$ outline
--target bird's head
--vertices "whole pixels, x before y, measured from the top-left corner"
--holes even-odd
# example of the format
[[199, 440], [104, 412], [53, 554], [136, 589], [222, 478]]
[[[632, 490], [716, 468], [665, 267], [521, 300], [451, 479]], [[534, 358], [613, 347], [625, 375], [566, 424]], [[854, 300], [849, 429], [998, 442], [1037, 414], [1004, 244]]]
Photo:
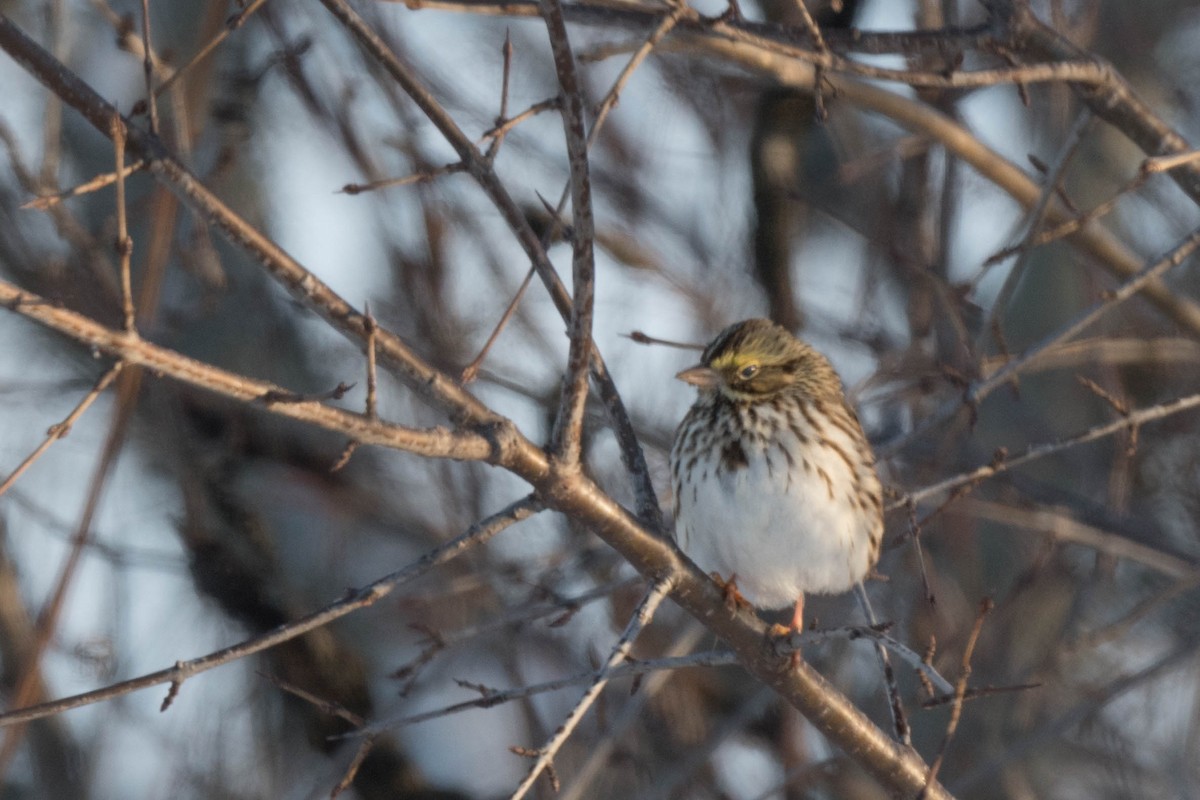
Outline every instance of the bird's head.
[[762, 401], [787, 391], [796, 391], [808, 394], [816, 398], [841, 396], [840, 380], [827, 359], [811, 347], [796, 338], [784, 328], [766, 319], [749, 319], [727, 327], [705, 348], [699, 364], [678, 373], [676, 377], [704, 391], [718, 391], [731, 400], [743, 402]]

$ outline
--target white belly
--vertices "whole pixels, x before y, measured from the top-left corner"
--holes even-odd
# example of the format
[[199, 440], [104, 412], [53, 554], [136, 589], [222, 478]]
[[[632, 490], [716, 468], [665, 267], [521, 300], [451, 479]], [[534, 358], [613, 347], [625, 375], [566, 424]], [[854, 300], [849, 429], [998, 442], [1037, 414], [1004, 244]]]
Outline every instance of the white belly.
[[[766, 441], [744, 448], [746, 465], [734, 468], [721, 461], [718, 447], [696, 461], [692, 483], [676, 483], [678, 511], [676, 527], [679, 546], [705, 571], [718, 573], [725, 579], [736, 575], [738, 589], [754, 605], [768, 610], [790, 606], [804, 593], [835, 593], [850, 589], [869, 572], [877, 551], [871, 540], [877, 540], [882, 526], [875, 504], [859, 502], [853, 494], [865, 485], [878, 494], [879, 484], [870, 466], [853, 471], [842, 457], [817, 448], [815, 431], [807, 445]], [[827, 435], [847, 453], [859, 445], [839, 430]]]

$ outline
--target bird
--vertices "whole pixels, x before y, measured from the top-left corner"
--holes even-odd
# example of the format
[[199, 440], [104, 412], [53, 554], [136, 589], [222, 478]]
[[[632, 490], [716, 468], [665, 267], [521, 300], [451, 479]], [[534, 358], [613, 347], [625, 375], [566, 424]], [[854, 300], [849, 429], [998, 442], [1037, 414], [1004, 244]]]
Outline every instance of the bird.
[[779, 635], [804, 630], [804, 594], [836, 594], [858, 586], [877, 564], [884, 527], [881, 485], [872, 450], [856, 414], [846, 398], [839, 375], [825, 356], [769, 319], [748, 319], [726, 327], [705, 347], [700, 362], [675, 376], [698, 389], [698, 396], [677, 429], [670, 454], [676, 540], [681, 550], [720, 584], [728, 602], [772, 611], [792, 607], [791, 626], [772, 626]]

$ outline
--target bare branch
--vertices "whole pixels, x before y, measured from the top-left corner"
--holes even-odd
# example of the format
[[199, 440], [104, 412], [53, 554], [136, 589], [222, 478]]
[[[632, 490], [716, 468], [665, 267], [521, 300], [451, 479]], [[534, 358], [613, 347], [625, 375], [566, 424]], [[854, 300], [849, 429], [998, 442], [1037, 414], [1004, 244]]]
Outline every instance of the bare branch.
[[[920, 73], [903, 70], [881, 70], [843, 61], [830, 64], [825, 80], [841, 100], [885, 115], [912, 132], [930, 136], [1027, 207], [1033, 205], [1041, 195], [1041, 187], [1022, 170], [986, 146], [960, 124], [924, 104], [879, 87], [852, 79], [856, 76], [885, 79], [930, 88], [957, 88], [1012, 82], [1067, 81], [1076, 84], [1104, 84], [1114, 81], [1114, 71], [1094, 59], [1080, 62], [1056, 63], [976, 73]], [[810, 92], [815, 84], [815, 65], [824, 57], [791, 43], [790, 33], [775, 26], [725, 20], [714, 23], [692, 13], [683, 16], [663, 45], [672, 51], [714, 55], [774, 78], [779, 84]], [[663, 15], [640, 6], [590, 3], [585, 0], [566, 9], [566, 20], [583, 24], [613, 26], [644, 30], [653, 28]], [[1113, 273], [1127, 278], [1138, 270], [1141, 260], [1108, 231], [1087, 225], [1070, 240]], [[408, 0], [409, 7], [533, 17], [537, 13], [535, 0]], [[1159, 281], [1152, 281], [1143, 288], [1144, 295], [1189, 332], [1200, 336], [1200, 305], [1174, 293]], [[1076, 216], [1057, 199], [1049, 204], [1045, 219], [1055, 226]], [[1137, 113], [1155, 122], [1149, 127], [1165, 130], [1165, 124], [1142, 105]], [[1123, 102], [1133, 95], [1122, 82], [1117, 93]], [[1163, 141], [1177, 142], [1183, 150], [1190, 151], [1174, 133]], [[1150, 156], [1163, 151], [1148, 149]]]
[[[541, 243], [525, 216], [495, 172], [491, 163], [476, 147], [406, 65], [397, 58], [378, 36], [344, 0], [321, 0], [327, 9], [334, 15], [367, 53], [384, 68], [422, 110], [455, 150], [471, 175], [490, 198], [532, 262], [563, 320], [570, 320], [572, 312], [571, 299], [549, 260]], [[596, 379], [600, 397], [609, 413], [624, 460], [631, 473], [638, 499], [638, 516], [656, 528], [661, 528], [660, 510], [641, 448], [619, 394], [598, 351], [592, 347], [591, 368]], [[4, 44], [0, 28], [0, 47]]]
[[165, 683], [173, 685], [175, 692], [184, 681], [198, 674], [276, 646], [327, 624], [359, 609], [368, 607], [389, 594], [397, 587], [483, 543], [513, 524], [529, 517], [541, 510], [542, 504], [531, 496], [517, 501], [501, 511], [477, 523], [460, 536], [428, 553], [419, 560], [356, 591], [320, 610], [261, 635], [186, 662], [178, 662], [172, 667], [85, 693], [0, 714], [0, 727], [18, 725]]
[[627, 659], [634, 640], [640, 632], [652, 619], [658, 607], [666, 597], [670, 589], [669, 582], [660, 582], [649, 589], [634, 613], [603, 666], [598, 670], [592, 683], [547, 744], [538, 750], [536, 761], [509, 799], [518, 800], [527, 794], [542, 771], [551, 766], [555, 755], [571, 734], [608, 682], [613, 669]]
[[1200, 407], [1200, 394], [1193, 394], [1166, 403], [1131, 412], [1128, 416], [1092, 428], [1076, 436], [1061, 441], [1032, 446], [1017, 457], [999, 459], [966, 473], [951, 477], [911, 493], [887, 506], [889, 511], [902, 507], [907, 502], [920, 502], [926, 499], [979, 481], [1037, 460], [1089, 442], [1095, 441], [1126, 429], [1136, 427], [1186, 411]]
[[1104, 299], [1032, 347], [1019, 358], [1008, 362], [994, 373], [973, 386], [967, 396], [967, 402], [975, 406], [993, 391], [1054, 347], [1076, 336], [1104, 315], [1183, 262], [1200, 248], [1200, 229], [1197, 229], [1155, 262], [1149, 264], [1137, 274]]
[[[131, 335], [136, 335], [136, 321], [131, 282], [131, 263], [133, 243], [128, 233], [124, 166], [125, 156], [125, 145], [124, 128], [120, 115], [114, 114], [111, 134], [114, 144], [116, 166], [115, 170], [116, 180], [117, 232], [116, 248], [119, 256], [121, 294], [124, 330]], [[147, 11], [143, 0], [143, 12]], [[147, 61], [147, 71], [151, 67]]]
[[[150, 163], [153, 173], [204, 218], [223, 232], [231, 241], [260, 261], [273, 277], [345, 335], [360, 344], [367, 338], [365, 317], [273, 242], [224, 204], [154, 137], [132, 126], [125, 125], [126, 145]], [[6, 16], [0, 15], [0, 46], [69, 105], [74, 107], [99, 131], [107, 135], [116, 110], [83, 81], [23, 33]], [[423, 361], [394, 334], [380, 328], [377, 343], [380, 355], [411, 387], [436, 404], [449, 410], [454, 417], [486, 424], [495, 419], [477, 399]]]
[[19, 289], [8, 282], [0, 281], [0, 305], [127, 363], [233, 399], [263, 402], [272, 413], [309, 423], [366, 443], [386, 446], [434, 457], [485, 460], [499, 457], [491, 440], [480, 434], [443, 428], [415, 429], [384, 422], [308, 399], [299, 398], [292, 402], [278, 402], [296, 396], [280, 387], [219, 369], [150, 343], [130, 333], [111, 330], [82, 315], [52, 305], [36, 295]]
[[557, 0], [541, 0], [541, 10], [547, 26], [557, 74], [562, 92], [560, 114], [563, 121], [570, 171], [570, 189], [573, 213], [572, 260], [572, 283], [574, 295], [569, 323], [569, 349], [568, 362], [556, 424], [554, 449], [556, 457], [569, 467], [577, 465], [580, 461], [584, 412], [588, 391], [589, 360], [592, 352], [592, 320], [594, 311], [595, 277], [594, 245], [595, 231], [591, 198], [591, 182], [588, 164], [588, 148], [583, 100], [561, 6]]
[[[957, 730], [971, 672], [971, 661], [985, 618], [995, 605], [989, 597], [981, 602], [978, 614], [967, 641], [962, 657], [960, 675], [955, 688], [955, 696], [950, 720], [936, 757], [930, 767], [928, 778], [929, 786], [935, 782], [947, 749]], [[918, 796], [919, 800], [923, 800], [927, 795], [924, 789]]]
[[[146, 100], [149, 116], [149, 129], [151, 134], [157, 136], [159, 132], [159, 124], [156, 94], [154, 87], [154, 62], [151, 54], [153, 49], [149, 11], [149, 0], [141, 0], [142, 37], [144, 46], [143, 69], [147, 95]], [[119, 161], [117, 169], [123, 166]]]
[[[385, 717], [348, 736], [375, 735], [391, 729], [412, 725], [476, 708], [486, 708], [528, 697], [593, 683], [599, 676], [600, 670], [590, 671], [531, 685], [498, 690], [471, 684], [482, 696], [419, 713]], [[874, 627], [845, 626], [838, 628], [797, 632], [783, 639], [772, 640], [772, 644], [780, 654], [789, 655], [810, 644], [836, 640], [854, 641], [861, 639], [881, 645], [899, 656], [941, 691], [952, 694], [954, 686], [911, 649]], [[630, 678], [667, 671], [699, 667], [738, 666], [740, 661], [736, 654], [728, 651], [707, 651], [688, 655], [630, 661], [607, 670], [607, 681]], [[459, 685], [469, 685], [464, 680]]]
[[111, 384], [124, 366], [123, 362], [117, 362], [101, 376], [94, 386], [67, 416], [63, 421], [50, 427], [43, 442], [18, 465], [0, 485], [0, 496], [3, 496], [22, 474], [46, 452], [53, 443], [68, 435], [72, 426], [94, 402]]
[[[89, 193], [113, 184], [118, 181], [118, 173], [107, 173], [71, 188], [54, 194], [41, 196], [28, 201], [21, 206], [23, 209], [46, 210], [66, 200]], [[146, 161], [139, 160], [121, 169], [120, 176], [125, 177], [146, 168]]]
[[[1058, 191], [1068, 165], [1091, 126], [1093, 116], [1085, 111], [1078, 116], [1060, 149], [1059, 154], [1044, 180], [1044, 188], [1038, 199], [1028, 211], [1025, 224], [1025, 233], [1020, 244], [1013, 249], [1020, 254], [1017, 261], [1011, 268], [989, 311], [988, 319], [981, 327], [981, 338], [994, 332], [994, 326], [1000, 325], [1000, 318], [1006, 311], [1013, 292], [1020, 281], [1031, 250], [1031, 242], [1038, 233], [1049, 202]], [[981, 349], [981, 342], [976, 342], [976, 350]]]
[[205, 59], [231, 34], [238, 29], [255, 13], [265, 4], [266, 0], [251, 0], [243, 9], [226, 20], [225, 28], [202, 47], [181, 67], [167, 78], [156, 90], [155, 96], [160, 96], [166, 92], [179, 80]]

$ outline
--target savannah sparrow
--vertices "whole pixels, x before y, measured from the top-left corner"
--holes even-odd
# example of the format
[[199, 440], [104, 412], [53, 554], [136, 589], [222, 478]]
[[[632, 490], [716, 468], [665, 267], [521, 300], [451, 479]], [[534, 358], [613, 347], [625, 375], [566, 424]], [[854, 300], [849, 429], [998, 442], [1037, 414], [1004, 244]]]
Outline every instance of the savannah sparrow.
[[837, 593], [851, 588], [868, 574], [878, 559], [883, 528], [881, 486], [875, 471], [873, 455], [854, 411], [848, 405], [837, 373], [825, 357], [781, 327], [765, 319], [749, 319], [726, 328], [705, 349], [699, 364], [675, 376], [699, 389], [699, 396], [676, 431], [670, 458], [673, 479], [676, 535], [681, 549], [726, 587], [728, 595], [767, 610], [795, 606], [791, 629], [802, 630], [804, 593]]

